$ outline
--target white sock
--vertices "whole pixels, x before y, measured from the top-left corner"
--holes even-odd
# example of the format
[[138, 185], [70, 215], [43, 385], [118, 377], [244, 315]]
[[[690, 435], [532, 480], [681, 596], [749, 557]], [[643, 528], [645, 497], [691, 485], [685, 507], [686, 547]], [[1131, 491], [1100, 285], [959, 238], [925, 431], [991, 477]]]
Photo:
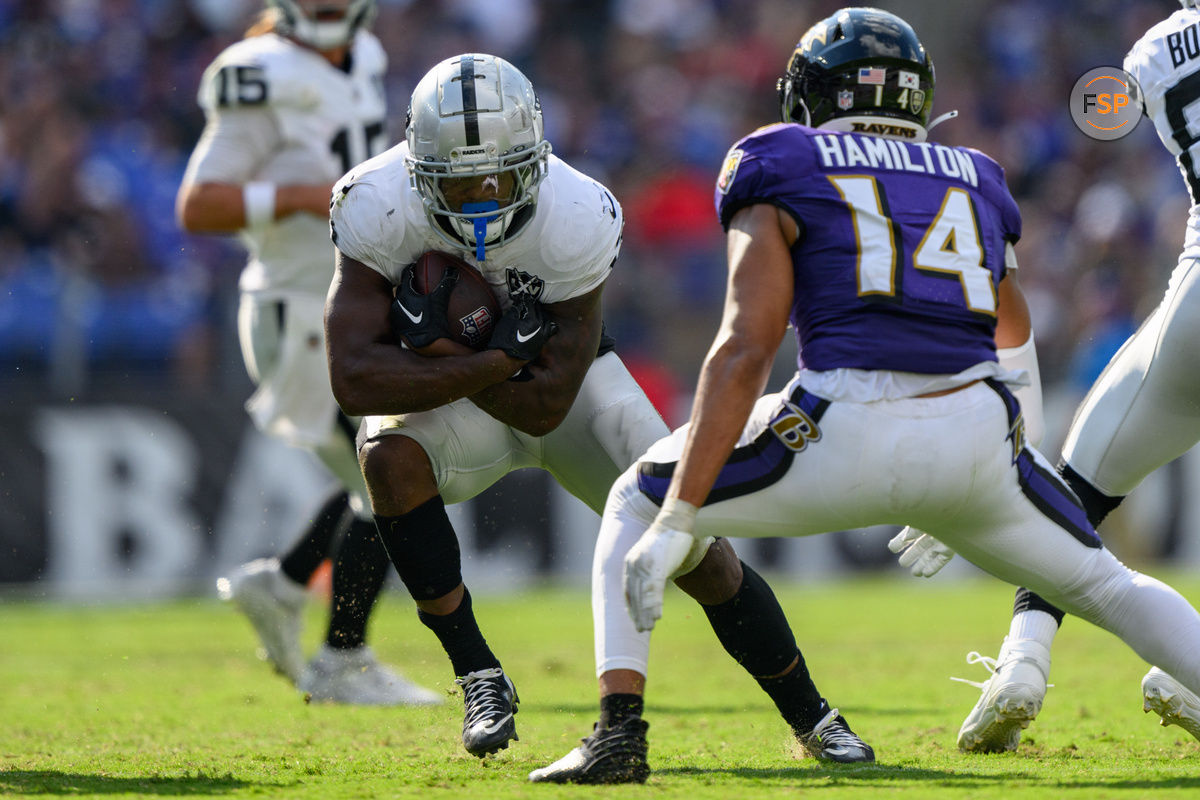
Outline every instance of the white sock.
[[1059, 627], [1054, 617], [1048, 613], [1040, 610], [1027, 610], [1016, 614], [1012, 619], [1008, 639], [1012, 642], [1024, 640], [1029, 640], [1039, 643], [1049, 651]]

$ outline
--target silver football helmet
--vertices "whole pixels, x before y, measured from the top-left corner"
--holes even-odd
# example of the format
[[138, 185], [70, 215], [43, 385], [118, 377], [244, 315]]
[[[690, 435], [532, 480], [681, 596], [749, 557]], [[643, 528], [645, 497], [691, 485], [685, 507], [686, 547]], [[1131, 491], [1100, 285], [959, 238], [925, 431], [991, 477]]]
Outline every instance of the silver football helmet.
[[472, 249], [477, 260], [483, 261], [486, 247], [500, 245], [522, 232], [537, 200], [538, 188], [547, 173], [551, 145], [545, 140], [540, 104], [530, 81], [510, 63], [493, 55], [468, 53], [442, 61], [423, 77], [414, 90], [408, 111], [406, 136], [409, 152], [406, 162], [413, 187], [420, 196], [427, 219], [436, 234], [455, 249]]
[[319, 50], [330, 50], [350, 43], [358, 29], [369, 25], [376, 12], [376, 0], [267, 0], [268, 7], [277, 9], [282, 19], [281, 33], [290, 36]]

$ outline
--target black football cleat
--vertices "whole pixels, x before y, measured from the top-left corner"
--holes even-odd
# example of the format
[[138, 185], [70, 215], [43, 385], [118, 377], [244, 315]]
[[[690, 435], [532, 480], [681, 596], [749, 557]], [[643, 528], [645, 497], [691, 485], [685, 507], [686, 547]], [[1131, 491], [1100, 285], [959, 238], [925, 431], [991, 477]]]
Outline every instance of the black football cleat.
[[649, 724], [638, 716], [627, 718], [616, 726], [602, 729], [595, 725], [591, 735], [581, 740], [581, 745], [554, 763], [530, 773], [529, 780], [535, 782], [594, 784], [645, 783], [650, 771], [647, 761], [647, 746], [646, 732]]
[[463, 688], [465, 711], [462, 733], [462, 739], [465, 749], [471, 754], [481, 758], [508, 747], [509, 741], [519, 740], [515, 727], [514, 716], [518, 709], [519, 700], [514, 686], [501, 668], [492, 668], [469, 673], [454, 680]]
[[809, 755], [820, 760], [838, 763], [874, 763], [875, 757], [874, 750], [852, 731], [844, 718], [840, 714], [838, 709], [833, 708], [822, 718], [812, 730], [806, 733], [796, 732], [797, 739]]

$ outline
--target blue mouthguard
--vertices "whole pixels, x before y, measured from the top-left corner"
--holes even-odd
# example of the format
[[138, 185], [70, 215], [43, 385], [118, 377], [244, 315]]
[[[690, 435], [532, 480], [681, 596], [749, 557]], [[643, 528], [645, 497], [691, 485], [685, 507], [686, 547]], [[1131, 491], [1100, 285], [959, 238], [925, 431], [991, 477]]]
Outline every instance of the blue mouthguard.
[[[487, 224], [497, 219], [498, 215], [484, 217], [478, 217], [473, 220], [476, 245], [476, 260], [482, 262], [485, 258], [485, 243]], [[473, 214], [496, 210], [500, 207], [496, 200], [482, 202], [464, 203], [462, 207], [462, 213]]]

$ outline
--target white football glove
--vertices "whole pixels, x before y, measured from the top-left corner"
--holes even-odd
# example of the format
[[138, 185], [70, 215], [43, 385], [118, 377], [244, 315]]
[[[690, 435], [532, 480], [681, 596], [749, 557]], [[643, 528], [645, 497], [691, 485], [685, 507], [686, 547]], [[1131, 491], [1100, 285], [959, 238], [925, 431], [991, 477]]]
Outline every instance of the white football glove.
[[888, 548], [894, 553], [900, 553], [898, 561], [902, 567], [908, 567], [915, 577], [932, 577], [954, 557], [955, 552], [939, 540], [918, 529], [907, 526], [888, 542]]
[[638, 631], [650, 631], [662, 615], [665, 584], [687, 559], [697, 542], [690, 530], [694, 522], [696, 507], [671, 498], [667, 500], [653, 523], [624, 557], [623, 584], [628, 610]]

